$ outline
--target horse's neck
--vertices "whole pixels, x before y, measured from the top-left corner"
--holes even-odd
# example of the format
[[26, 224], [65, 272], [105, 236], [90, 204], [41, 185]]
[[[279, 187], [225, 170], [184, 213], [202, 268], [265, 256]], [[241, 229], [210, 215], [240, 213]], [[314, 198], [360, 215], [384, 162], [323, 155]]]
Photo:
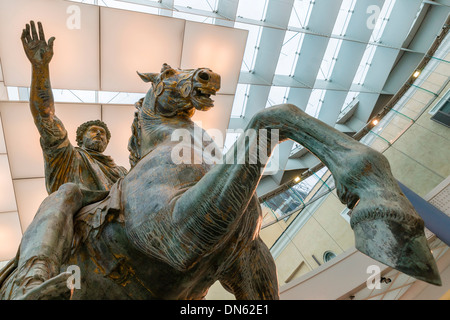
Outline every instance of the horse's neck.
[[151, 117], [147, 116], [144, 123], [143, 128], [144, 133], [142, 137], [141, 148], [143, 157], [144, 156], [149, 153], [153, 150], [158, 146], [166, 142], [171, 141], [171, 137], [175, 130], [187, 130], [192, 131], [194, 127], [194, 124], [191, 119], [183, 117], [177, 117], [169, 118], [159, 117], [152, 115]]

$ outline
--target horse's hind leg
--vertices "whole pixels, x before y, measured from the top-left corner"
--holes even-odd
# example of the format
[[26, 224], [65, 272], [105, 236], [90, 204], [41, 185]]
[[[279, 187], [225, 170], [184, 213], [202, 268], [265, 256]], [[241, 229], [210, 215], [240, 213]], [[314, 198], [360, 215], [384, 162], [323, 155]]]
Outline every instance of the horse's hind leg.
[[239, 300], [279, 300], [278, 283], [275, 264], [269, 250], [259, 237], [254, 240], [238, 254], [238, 256], [233, 262], [231, 266], [223, 273], [219, 279], [220, 283]]

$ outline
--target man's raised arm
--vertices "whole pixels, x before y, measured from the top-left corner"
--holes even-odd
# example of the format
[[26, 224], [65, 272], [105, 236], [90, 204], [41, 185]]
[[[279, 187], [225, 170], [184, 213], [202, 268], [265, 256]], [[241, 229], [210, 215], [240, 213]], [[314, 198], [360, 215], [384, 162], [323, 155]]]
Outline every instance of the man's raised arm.
[[49, 65], [53, 55], [53, 42], [55, 38], [51, 37], [47, 44], [41, 23], [38, 21], [38, 33], [34, 21], [30, 21], [23, 30], [21, 38], [25, 52], [32, 66], [32, 76], [30, 96], [30, 108], [36, 125], [42, 137], [45, 123], [53, 122], [55, 110], [53, 96], [50, 82]]

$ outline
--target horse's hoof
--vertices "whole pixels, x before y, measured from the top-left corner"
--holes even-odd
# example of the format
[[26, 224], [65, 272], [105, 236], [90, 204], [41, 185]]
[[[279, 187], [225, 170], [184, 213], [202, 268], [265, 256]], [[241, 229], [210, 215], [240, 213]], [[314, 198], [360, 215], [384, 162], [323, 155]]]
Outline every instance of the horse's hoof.
[[382, 203], [374, 201], [367, 201], [360, 200], [352, 212], [351, 225], [355, 235], [355, 245], [358, 250], [372, 258], [378, 261], [417, 279], [436, 285], [442, 285], [438, 269], [435, 261], [427, 242], [424, 231], [424, 224], [422, 220], [409, 203], [387, 203], [386, 206]]

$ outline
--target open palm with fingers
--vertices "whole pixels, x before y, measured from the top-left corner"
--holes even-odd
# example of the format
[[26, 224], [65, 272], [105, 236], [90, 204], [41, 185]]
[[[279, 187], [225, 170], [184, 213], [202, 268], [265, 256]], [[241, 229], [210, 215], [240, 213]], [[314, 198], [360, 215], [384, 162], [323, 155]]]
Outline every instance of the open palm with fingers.
[[30, 61], [33, 65], [48, 65], [52, 58], [53, 54], [53, 43], [56, 37], [52, 37], [46, 42], [42, 24], [38, 21], [38, 32], [36, 28], [34, 21], [30, 21], [30, 24], [26, 24], [26, 29], [23, 29], [21, 38], [24, 49], [27, 56]]

